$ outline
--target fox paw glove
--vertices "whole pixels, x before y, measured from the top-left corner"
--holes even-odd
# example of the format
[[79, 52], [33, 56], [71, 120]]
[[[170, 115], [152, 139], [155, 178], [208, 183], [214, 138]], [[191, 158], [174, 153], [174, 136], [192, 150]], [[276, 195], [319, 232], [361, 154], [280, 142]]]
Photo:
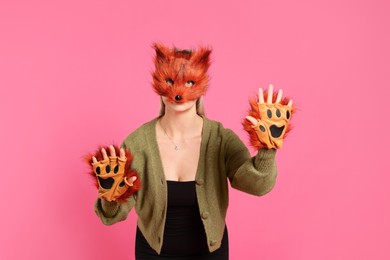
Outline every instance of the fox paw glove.
[[[279, 103], [274, 103], [270, 104], [264, 103], [260, 103], [255, 99], [250, 100], [251, 109], [248, 114], [258, 120], [256, 125], [254, 125], [245, 118], [243, 122], [244, 129], [249, 133], [251, 145], [256, 149], [265, 148], [272, 149], [270, 148], [278, 149], [282, 148], [283, 141], [287, 134], [291, 129], [290, 121], [293, 113], [294, 113], [294, 108], [290, 106], [287, 106], [287, 98], [285, 98]], [[275, 100], [277, 93], [273, 92], [273, 100]], [[264, 93], [266, 101], [266, 98], [267, 93]]]
[[[106, 159], [102, 158], [101, 149], [103, 148], [107, 151], [109, 151], [109, 147], [100, 147], [95, 153], [87, 156], [87, 161], [91, 169], [90, 175], [93, 176], [95, 184], [98, 189], [98, 197], [108, 201], [116, 201], [120, 203], [126, 202], [128, 198], [132, 196], [136, 191], [140, 189], [140, 180], [137, 172], [130, 168], [133, 157], [129, 151], [125, 149], [125, 158], [121, 158], [118, 156], [109, 156]], [[129, 183], [128, 180], [135, 175], [137, 178], [133, 183]], [[118, 146], [114, 146], [117, 155], [120, 154]], [[97, 162], [93, 163], [92, 159], [93, 155], [97, 160]]]

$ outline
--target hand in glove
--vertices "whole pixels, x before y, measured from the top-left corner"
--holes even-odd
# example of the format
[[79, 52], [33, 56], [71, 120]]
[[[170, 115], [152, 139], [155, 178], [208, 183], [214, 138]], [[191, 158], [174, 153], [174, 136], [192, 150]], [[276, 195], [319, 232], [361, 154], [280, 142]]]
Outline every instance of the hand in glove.
[[259, 88], [258, 95], [258, 102], [254, 99], [250, 100], [251, 109], [248, 116], [247, 116], [243, 123], [245, 129], [250, 135], [250, 139], [251, 145], [258, 149], [261, 148], [267, 148], [269, 149], [274, 148], [278, 149], [282, 147], [283, 140], [290, 129], [289, 122], [293, 113], [292, 100], [287, 101], [287, 98], [282, 99], [282, 90], [273, 93], [273, 86], [270, 85], [267, 92]]
[[[95, 183], [98, 189], [98, 197], [110, 201], [117, 201], [121, 203], [125, 202], [135, 192], [140, 189], [140, 181], [138, 177], [138, 173], [130, 168], [133, 157], [129, 151], [110, 145], [111, 146], [98, 149], [93, 156], [91, 153], [87, 158], [87, 162], [91, 167], [91, 174], [94, 178]], [[110, 156], [108, 156], [106, 149], [110, 151]], [[119, 157], [116, 155], [119, 154]]]

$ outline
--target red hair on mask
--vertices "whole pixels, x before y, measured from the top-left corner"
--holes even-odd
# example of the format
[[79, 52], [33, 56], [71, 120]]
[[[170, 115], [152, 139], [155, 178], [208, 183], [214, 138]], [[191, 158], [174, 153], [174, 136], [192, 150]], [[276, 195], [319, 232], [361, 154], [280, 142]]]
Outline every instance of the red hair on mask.
[[170, 102], [184, 103], [190, 100], [196, 100], [206, 93], [209, 79], [207, 71], [210, 65], [210, 57], [211, 49], [207, 48], [201, 48], [197, 50], [181, 50], [176, 48], [170, 49], [163, 45], [157, 43], [153, 45], [156, 53], [154, 61], [155, 65], [155, 70], [153, 73], [153, 88], [158, 95], [167, 97]]

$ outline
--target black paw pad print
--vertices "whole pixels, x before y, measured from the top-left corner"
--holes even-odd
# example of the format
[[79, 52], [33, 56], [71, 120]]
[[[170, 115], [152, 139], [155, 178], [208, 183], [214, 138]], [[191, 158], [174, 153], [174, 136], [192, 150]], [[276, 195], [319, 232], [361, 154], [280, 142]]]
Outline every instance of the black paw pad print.
[[[279, 126], [272, 124], [269, 128], [271, 135], [274, 138], [278, 138], [282, 135], [285, 128], [285, 125]], [[282, 114], [279, 108], [275, 110], [275, 115], [278, 119], [282, 117]], [[268, 119], [273, 119], [273, 114], [271, 109], [267, 109], [267, 115]], [[261, 132], [265, 132], [265, 128], [264, 127], [260, 127]], [[286, 116], [287, 120], [289, 117], [289, 111], [287, 111]]]
[[[112, 177], [104, 177], [112, 172], [115, 174], [118, 173], [119, 169], [119, 165], [115, 165], [113, 171], [111, 171], [111, 167], [109, 164], [102, 168], [104, 169], [105, 173], [102, 173], [101, 167], [99, 166], [95, 169], [98, 179], [100, 186], [104, 189], [111, 189], [115, 182], [115, 179]], [[121, 188], [122, 187], [126, 184], [122, 181], [122, 183], [120, 183]], [[122, 184], [123, 182], [123, 186]]]

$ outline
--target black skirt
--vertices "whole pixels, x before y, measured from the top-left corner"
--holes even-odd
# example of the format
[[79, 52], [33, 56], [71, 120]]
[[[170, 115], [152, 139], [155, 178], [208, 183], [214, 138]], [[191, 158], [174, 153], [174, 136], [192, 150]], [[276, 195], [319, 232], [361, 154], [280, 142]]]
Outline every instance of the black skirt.
[[225, 227], [224, 235], [222, 241], [221, 247], [214, 252], [210, 253], [208, 249], [207, 240], [202, 221], [200, 217], [198, 203], [197, 204], [195, 181], [185, 182], [167, 181], [168, 187], [168, 205], [167, 214], [164, 232], [163, 244], [160, 256], [152, 249], [137, 226], [135, 251], [137, 260], [168, 259], [195, 260], [196, 259], [203, 260], [228, 260], [228, 237], [227, 228]]

